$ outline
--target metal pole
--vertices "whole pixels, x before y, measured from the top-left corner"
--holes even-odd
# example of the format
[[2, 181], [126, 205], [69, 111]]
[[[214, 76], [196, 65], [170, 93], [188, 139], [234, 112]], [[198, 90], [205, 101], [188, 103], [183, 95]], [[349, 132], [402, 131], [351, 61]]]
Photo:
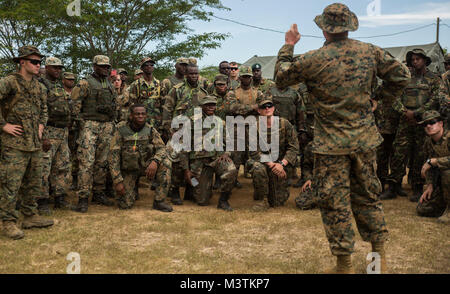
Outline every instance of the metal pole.
[[439, 41], [439, 37], [440, 23], [440, 19], [438, 16], [437, 20], [437, 24], [436, 39], [436, 43], [440, 42]]

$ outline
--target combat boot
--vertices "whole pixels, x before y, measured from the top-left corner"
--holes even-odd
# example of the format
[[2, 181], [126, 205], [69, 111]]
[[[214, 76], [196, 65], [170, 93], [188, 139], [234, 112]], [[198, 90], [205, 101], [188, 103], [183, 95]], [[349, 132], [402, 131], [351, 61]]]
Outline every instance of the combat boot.
[[24, 235], [23, 231], [18, 228], [16, 222], [12, 221], [3, 221], [3, 231], [6, 236], [10, 238], [15, 240], [20, 239], [24, 237]]
[[380, 200], [384, 200], [393, 199], [397, 197], [395, 186], [395, 183], [390, 182], [389, 185], [388, 189], [383, 193], [381, 194], [379, 198]]
[[222, 209], [227, 211], [231, 211], [233, 210], [229, 204], [228, 201], [230, 197], [230, 192], [221, 192], [221, 196], [220, 196], [217, 208]]
[[23, 229], [40, 228], [51, 226], [54, 224], [53, 220], [51, 219], [45, 218], [40, 216], [36, 214], [35, 214], [31, 216], [25, 216], [22, 223], [22, 227]]
[[382, 274], [386, 274], [387, 272], [387, 267], [386, 256], [384, 247], [384, 242], [373, 242], [371, 243], [372, 247], [372, 252], [375, 252], [379, 254], [380, 256], [380, 273]]
[[353, 274], [355, 273], [351, 260], [351, 255], [339, 255], [338, 257], [337, 255], [337, 260], [336, 267], [329, 269], [325, 270], [323, 274]]
[[396, 183], [395, 186], [395, 190], [397, 194], [398, 195], [402, 197], [406, 197], [408, 195], [406, 191], [403, 190], [401, 183]]
[[44, 199], [39, 199], [36, 201], [38, 206], [37, 208], [38, 208], [39, 215], [43, 215], [50, 216], [52, 213], [50, 209], [49, 202], [48, 198], [42, 198]]
[[252, 211], [256, 212], [260, 212], [267, 211], [270, 207], [269, 203], [267, 199], [267, 197], [263, 197], [265, 198], [261, 200], [258, 200], [256, 204], [252, 207]]
[[414, 202], [418, 202], [423, 192], [423, 185], [419, 184], [414, 184], [413, 187], [413, 193], [408, 197], [409, 201]]
[[86, 213], [88, 210], [88, 199], [86, 198], [80, 198], [76, 207], [75, 206], [72, 210], [83, 213]]
[[54, 207], [55, 209], [59, 209], [68, 210], [72, 209], [72, 205], [64, 199], [68, 195], [63, 194], [65, 195], [55, 196]]
[[113, 201], [108, 199], [105, 194], [104, 192], [94, 192], [93, 195], [91, 203], [96, 203], [101, 205], [110, 206], [114, 206], [114, 202]]
[[153, 205], [153, 209], [159, 210], [165, 212], [172, 212], [173, 210], [173, 209], [170, 205], [170, 204], [165, 203], [164, 200], [159, 201], [155, 200], [154, 199]]
[[172, 188], [169, 190], [168, 197], [172, 199], [171, 200], [172, 204], [177, 205], [183, 205], [183, 202], [180, 196], [180, 193], [179, 188]]
[[437, 220], [438, 222], [446, 224], [450, 224], [450, 218], [449, 211], [449, 207], [447, 206], [446, 210], [444, 212]]

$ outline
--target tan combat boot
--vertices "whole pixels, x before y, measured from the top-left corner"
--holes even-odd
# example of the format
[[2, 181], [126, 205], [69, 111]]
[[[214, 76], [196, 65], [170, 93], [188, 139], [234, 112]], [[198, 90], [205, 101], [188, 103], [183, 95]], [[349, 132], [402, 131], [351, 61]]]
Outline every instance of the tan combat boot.
[[267, 211], [270, 207], [267, 197], [263, 197], [265, 198], [262, 200], [257, 201], [257, 203], [252, 207], [252, 211], [256, 212], [260, 212]]
[[22, 227], [23, 229], [40, 228], [51, 226], [54, 224], [53, 220], [51, 219], [45, 218], [41, 216], [34, 214], [36, 215], [29, 216], [25, 216], [23, 221], [22, 223]]
[[23, 231], [19, 229], [14, 221], [3, 221], [3, 230], [5, 235], [10, 238], [15, 240], [20, 239], [24, 237], [24, 235]]
[[448, 205], [442, 216], [440, 216], [437, 220], [438, 222], [446, 224], [450, 224], [450, 217], [449, 212], [449, 208]]
[[385, 274], [387, 273], [387, 269], [386, 256], [384, 246], [384, 242], [380, 241], [381, 242], [372, 242], [372, 252], [377, 252], [380, 256], [380, 272], [381, 274]]
[[353, 268], [351, 260], [351, 255], [339, 255], [338, 257], [337, 255], [337, 260], [336, 267], [331, 268], [324, 271], [324, 274], [355, 274], [354, 268]]

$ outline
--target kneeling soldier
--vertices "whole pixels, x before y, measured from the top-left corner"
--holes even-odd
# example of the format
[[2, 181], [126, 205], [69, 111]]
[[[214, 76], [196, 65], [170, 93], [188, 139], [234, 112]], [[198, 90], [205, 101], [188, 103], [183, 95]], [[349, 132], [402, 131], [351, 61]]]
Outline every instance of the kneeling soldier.
[[[202, 126], [202, 135], [200, 143], [202, 145], [200, 151], [195, 151], [199, 148], [194, 148], [189, 152], [185, 151], [180, 154], [181, 165], [185, 172], [185, 178], [187, 183], [193, 186], [193, 196], [198, 205], [205, 206], [209, 204], [209, 200], [212, 194], [213, 182], [213, 173], [221, 179], [219, 189], [221, 194], [217, 208], [231, 211], [232, 209], [228, 202], [233, 187], [237, 177], [237, 171], [230, 156], [227, 152], [219, 151], [215, 148], [211, 151], [207, 151], [203, 141], [205, 137], [210, 135], [211, 128], [203, 127], [203, 120], [207, 117], [213, 117], [215, 128], [224, 124], [222, 119], [213, 115], [216, 109], [217, 99], [213, 96], [207, 96], [198, 101], [202, 109], [202, 114], [198, 116], [194, 115], [191, 119], [191, 126], [196, 125], [195, 121], [199, 119]], [[224, 142], [223, 131], [210, 141], [216, 147]], [[195, 141], [194, 136], [192, 136], [192, 141]], [[218, 137], [218, 141], [212, 141]], [[194, 127], [191, 132], [194, 134]], [[194, 178], [198, 181], [197, 185]]]
[[109, 160], [109, 164], [114, 185], [118, 198], [119, 208], [124, 209], [128, 209], [132, 207], [136, 198], [135, 184], [138, 177], [146, 175], [149, 180], [155, 179], [161, 184], [156, 188], [153, 208], [159, 210], [166, 212], [172, 212], [172, 207], [165, 202], [171, 178], [171, 162], [167, 157], [165, 145], [155, 128], [146, 123], [147, 115], [146, 107], [140, 104], [136, 104], [130, 107], [130, 121], [119, 123], [115, 131], [113, 139], [110, 146]]
[[438, 218], [438, 222], [449, 223], [449, 217], [448, 213], [450, 201], [449, 193], [450, 181], [450, 147], [449, 143], [450, 135], [449, 131], [445, 129], [443, 119], [438, 111], [428, 111], [423, 114], [423, 119], [419, 124], [423, 126], [428, 137], [425, 140], [424, 151], [428, 159], [422, 168], [421, 173], [422, 177], [426, 178], [426, 186], [425, 190], [421, 196], [417, 208], [417, 213], [422, 216], [435, 217], [442, 216]]

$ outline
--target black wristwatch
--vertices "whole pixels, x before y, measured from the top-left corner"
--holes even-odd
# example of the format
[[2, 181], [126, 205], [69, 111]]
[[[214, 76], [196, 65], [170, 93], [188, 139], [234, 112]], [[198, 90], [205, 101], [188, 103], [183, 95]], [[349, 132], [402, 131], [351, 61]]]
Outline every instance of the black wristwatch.
[[280, 161], [279, 159], [278, 163], [282, 165], [283, 167], [287, 167], [286, 166], [281, 159]]

